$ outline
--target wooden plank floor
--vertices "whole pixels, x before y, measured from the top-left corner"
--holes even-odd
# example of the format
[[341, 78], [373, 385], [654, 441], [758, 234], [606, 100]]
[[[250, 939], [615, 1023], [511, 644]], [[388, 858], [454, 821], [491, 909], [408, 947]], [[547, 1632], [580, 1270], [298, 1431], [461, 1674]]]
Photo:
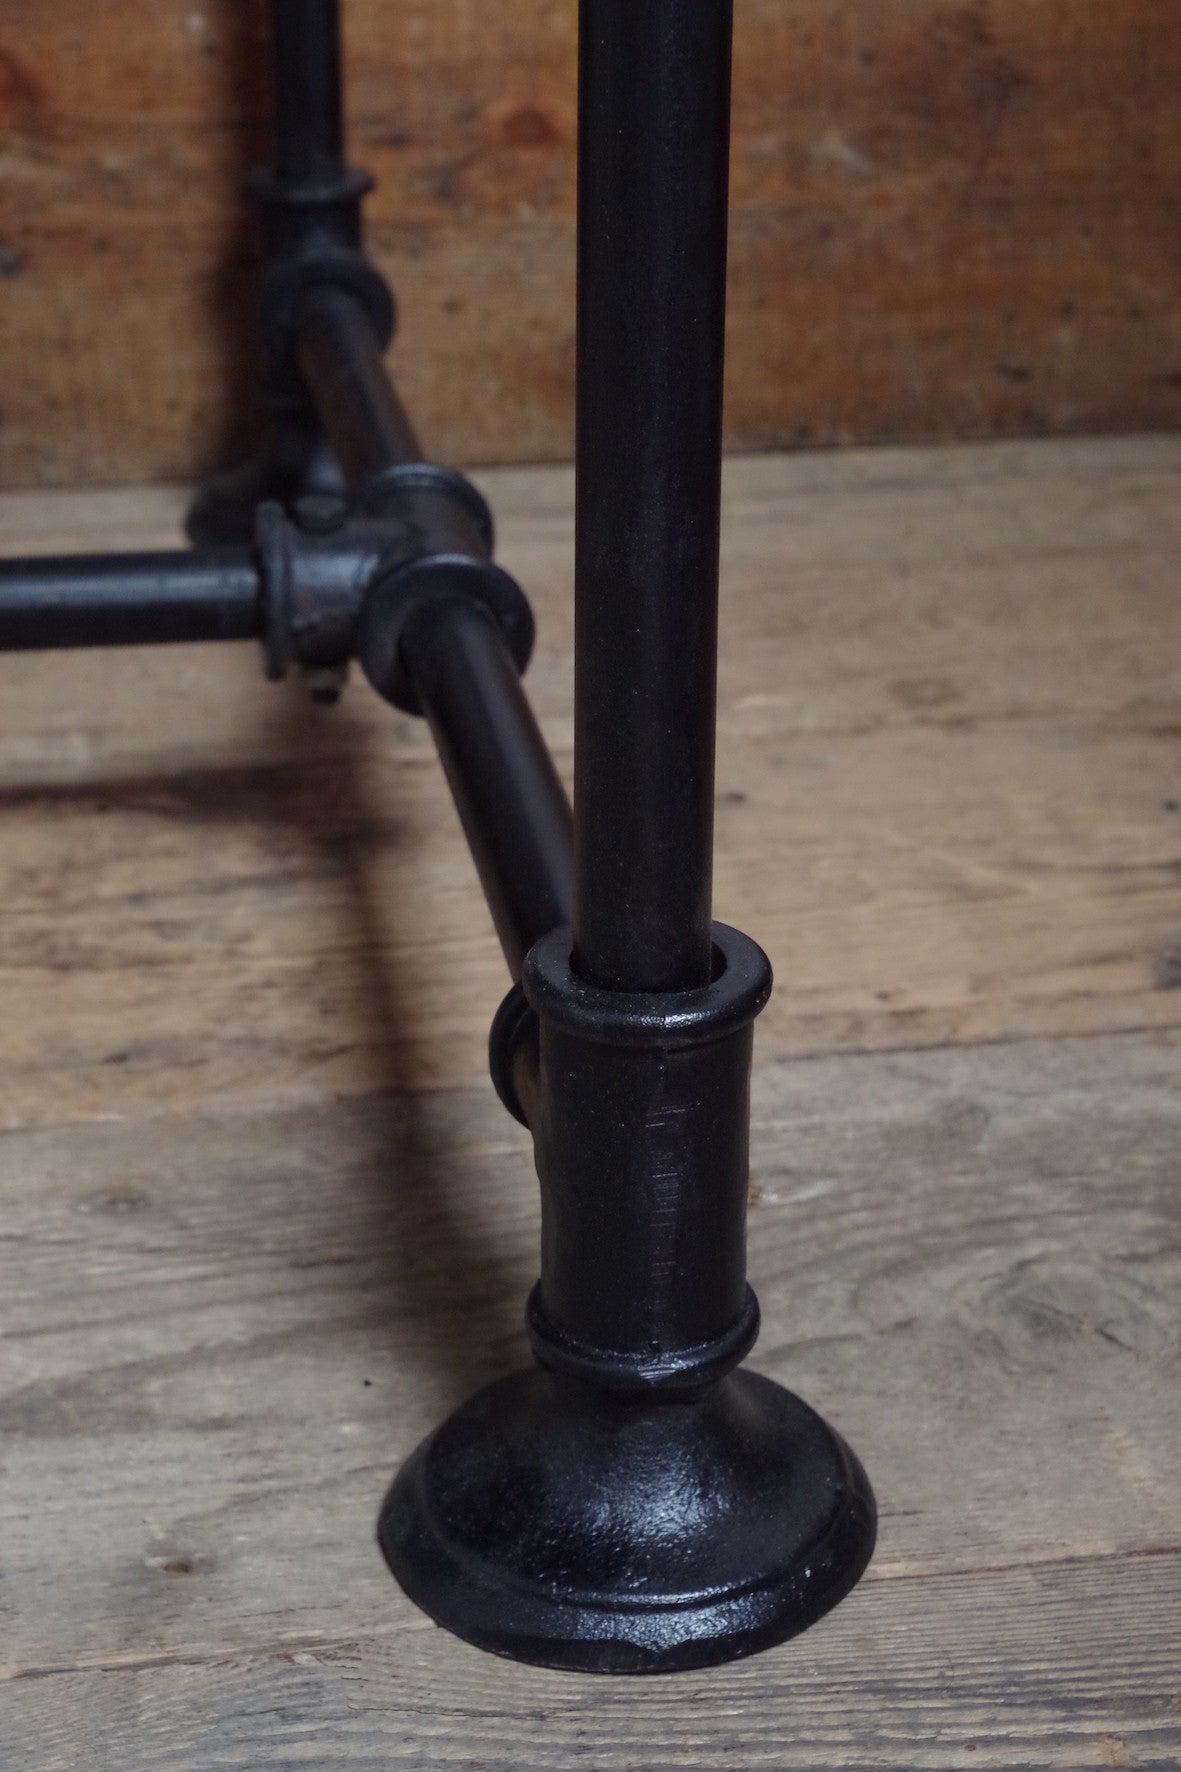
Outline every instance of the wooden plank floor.
[[[757, 1044], [750, 1260], [766, 1323], [753, 1363], [797, 1388], [845, 1430], [872, 1473], [883, 1515], [878, 1556], [855, 1596], [801, 1640], [739, 1666], [659, 1681], [603, 1681], [519, 1668], [470, 1650], [428, 1624], [387, 1577], [372, 1539], [378, 1501], [399, 1459], [472, 1386], [525, 1359], [520, 1307], [536, 1266], [537, 1208], [525, 1135], [500, 1110], [483, 1075], [487, 1022], [504, 986], [500, 960], [426, 734], [355, 687], [328, 713], [263, 682], [249, 647], [0, 660], [0, 1285], [5, 1336], [0, 1353], [0, 1765], [26, 1772], [229, 1772], [230, 1768], [690, 1769], [694, 1771], [1181, 1766], [1181, 1272], [1181, 437], [735, 460], [727, 477], [716, 911], [763, 941], [779, 977]], [[562, 767], [570, 765], [571, 479], [563, 469], [489, 474], [505, 559], [533, 596], [542, 635], [531, 690]], [[181, 501], [150, 493], [0, 498], [4, 550], [169, 542]]]

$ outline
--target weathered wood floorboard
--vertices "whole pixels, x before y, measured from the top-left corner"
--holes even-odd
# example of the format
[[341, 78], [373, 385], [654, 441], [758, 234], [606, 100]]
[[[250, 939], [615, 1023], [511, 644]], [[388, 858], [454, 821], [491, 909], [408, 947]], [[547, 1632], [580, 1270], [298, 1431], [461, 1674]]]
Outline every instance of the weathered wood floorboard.
[[[0, 660], [0, 1263], [0, 1765], [35, 1772], [213, 1772], [305, 1766], [714, 1772], [1134, 1767], [1173, 1772], [1181, 1761], [1181, 1319], [1181, 823], [1178, 442], [1155, 441], [744, 462], [732, 468], [719, 794], [719, 911], [761, 935], [779, 969], [778, 1001], [761, 1025], [754, 1103], [751, 1266], [765, 1316], [755, 1364], [797, 1388], [845, 1430], [871, 1470], [882, 1511], [880, 1548], [862, 1589], [811, 1634], [749, 1664], [664, 1682], [581, 1680], [494, 1662], [430, 1627], [387, 1577], [372, 1539], [377, 1503], [399, 1459], [460, 1395], [525, 1358], [520, 1307], [536, 1266], [537, 1209], [526, 1141], [482, 1081], [480, 1045], [503, 980], [487, 922], [423, 732], [376, 709], [361, 686], [323, 720], [261, 683], [247, 651]], [[568, 761], [569, 477], [547, 471], [495, 477], [507, 559], [536, 594], [544, 642], [530, 678], [547, 730]], [[169, 528], [175, 500], [4, 500], [8, 545], [153, 540]]]
[[[728, 473], [716, 911], [764, 941], [783, 981], [762, 1024], [762, 1049], [808, 1054], [1181, 1024], [1181, 784], [1177, 765], [1181, 439], [734, 461]], [[503, 990], [503, 968], [426, 732], [358, 687], [327, 715], [261, 682], [251, 647], [0, 659], [1, 966], [10, 1029], [0, 1061], [0, 1125], [396, 1086], [442, 1086], [483, 1080], [488, 1010]], [[534, 596], [542, 639], [529, 686], [563, 767], [569, 767], [571, 482], [564, 470], [505, 472], [490, 480], [507, 562]], [[156, 541], [172, 534], [180, 501], [152, 494], [0, 499], [5, 546], [108, 545], [120, 531]]]

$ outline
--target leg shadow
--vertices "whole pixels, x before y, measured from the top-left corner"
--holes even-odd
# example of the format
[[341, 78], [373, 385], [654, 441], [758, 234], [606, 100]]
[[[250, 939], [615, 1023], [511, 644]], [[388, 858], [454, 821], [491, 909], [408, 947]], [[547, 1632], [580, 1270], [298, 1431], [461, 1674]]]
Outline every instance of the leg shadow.
[[[480, 1152], [464, 1147], [452, 1111], [456, 1091], [423, 1091], [414, 1074], [413, 1047], [405, 1035], [415, 1022], [415, 1001], [391, 935], [391, 909], [382, 888], [378, 856], [388, 831], [388, 814], [375, 806], [366, 791], [364, 750], [357, 742], [331, 759], [327, 793], [317, 795], [314, 807], [302, 793], [275, 808], [289, 824], [297, 824], [345, 889], [362, 938], [356, 950], [361, 995], [389, 1072], [381, 1100], [388, 1124], [381, 1142], [390, 1164], [374, 1177], [374, 1205], [380, 1221], [388, 1216], [391, 1260], [403, 1247], [403, 1234], [412, 1224], [421, 1243], [420, 1258], [398, 1264], [399, 1309], [412, 1315], [428, 1337], [427, 1355], [450, 1401], [459, 1401], [480, 1385], [530, 1360], [523, 1324], [525, 1290], [518, 1264], [496, 1248], [479, 1202], [489, 1194], [476, 1170]], [[306, 730], [307, 707], [301, 690], [284, 699], [279, 728], [295, 745]], [[532, 1186], [531, 1165], [525, 1160], [522, 1186]], [[473, 866], [472, 892], [480, 891]], [[440, 769], [439, 793], [447, 792]]]
[[[343, 721], [323, 751], [308, 755], [308, 702], [301, 685], [273, 689], [274, 760], [242, 767], [0, 789], [0, 809], [99, 802], [112, 809], [150, 806], [213, 836], [226, 823], [269, 824], [318, 858], [322, 872], [341, 886], [359, 938], [347, 941], [345, 967], [356, 967], [356, 993], [369, 1027], [364, 1047], [381, 1052], [382, 1082], [356, 1097], [360, 1136], [341, 1156], [340, 1182], [358, 1213], [358, 1312], [350, 1320], [371, 1326], [403, 1368], [414, 1366], [439, 1408], [448, 1408], [483, 1383], [529, 1360], [523, 1329], [524, 1296], [533, 1276], [488, 1215], [482, 1132], [466, 1136], [458, 1116], [459, 1090], [422, 1091], [412, 1060], [417, 1005], [393, 936], [396, 911], [382, 891], [381, 850], [397, 839], [395, 807], [377, 806], [365, 791], [365, 732]], [[531, 1166], [523, 1149], [521, 1186], [531, 1187]], [[334, 1186], [332, 1168], [325, 1166], [324, 1187]], [[489, 1114], [501, 1114], [489, 1087]]]

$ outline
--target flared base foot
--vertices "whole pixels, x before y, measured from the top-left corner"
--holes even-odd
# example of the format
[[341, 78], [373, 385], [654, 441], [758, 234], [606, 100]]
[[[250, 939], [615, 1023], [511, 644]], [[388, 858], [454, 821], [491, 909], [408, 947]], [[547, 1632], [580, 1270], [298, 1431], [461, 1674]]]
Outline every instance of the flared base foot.
[[573, 1380], [537, 1369], [494, 1383], [461, 1407], [410, 1458], [391, 1487], [379, 1519], [379, 1541], [392, 1571], [410, 1597], [442, 1625], [472, 1644], [518, 1660], [556, 1668], [603, 1673], [669, 1672], [724, 1662], [780, 1643], [816, 1621], [852, 1589], [873, 1553], [876, 1519], [873, 1495], [860, 1464], [838, 1435], [799, 1399], [756, 1373], [735, 1371], [695, 1400], [635, 1401], [611, 1396]]

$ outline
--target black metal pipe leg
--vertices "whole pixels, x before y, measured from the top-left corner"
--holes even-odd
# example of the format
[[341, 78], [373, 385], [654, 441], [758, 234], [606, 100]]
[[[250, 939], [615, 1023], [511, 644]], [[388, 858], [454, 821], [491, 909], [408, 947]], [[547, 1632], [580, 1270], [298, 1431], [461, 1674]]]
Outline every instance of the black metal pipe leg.
[[339, 0], [271, 0], [270, 21], [274, 74], [275, 168], [279, 179], [300, 185], [337, 179], [343, 170], [343, 107]]
[[345, 159], [339, 0], [271, 0], [270, 21], [274, 127], [273, 166], [247, 180], [263, 221], [267, 261], [260, 301], [259, 334], [263, 357], [261, 391], [269, 415], [265, 441], [256, 459], [212, 477], [195, 499], [186, 518], [187, 534], [198, 547], [249, 541], [259, 503], [278, 502], [290, 513], [303, 495], [340, 495], [344, 478], [295, 362], [295, 329], [302, 296], [314, 284], [347, 287], [362, 299], [382, 346], [392, 333], [393, 311], [388, 289], [362, 255], [360, 201], [372, 181], [347, 166]]
[[389, 1563], [413, 1599], [463, 1638], [522, 1660], [585, 1671], [658, 1672], [721, 1662], [781, 1642], [829, 1610], [859, 1578], [873, 1547], [876, 1514], [864, 1472], [837, 1434], [790, 1392], [737, 1367], [757, 1334], [758, 1310], [745, 1278], [745, 1205], [753, 1022], [771, 992], [770, 966], [753, 941], [710, 921], [715, 672], [730, 0], [583, 0], [581, 14], [576, 601], [575, 897], [573, 922], [536, 940], [494, 1028], [494, 1065], [503, 1099], [531, 1127], [542, 1194], [542, 1262], [527, 1316], [538, 1369], [491, 1386], [460, 1410], [412, 1456], [388, 1496], [378, 1529]]
[[579, 973], [608, 988], [667, 990], [703, 984], [709, 979], [721, 424], [726, 253], [731, 0], [585, 0], [580, 11], [575, 756], [576, 874], [575, 951]]

